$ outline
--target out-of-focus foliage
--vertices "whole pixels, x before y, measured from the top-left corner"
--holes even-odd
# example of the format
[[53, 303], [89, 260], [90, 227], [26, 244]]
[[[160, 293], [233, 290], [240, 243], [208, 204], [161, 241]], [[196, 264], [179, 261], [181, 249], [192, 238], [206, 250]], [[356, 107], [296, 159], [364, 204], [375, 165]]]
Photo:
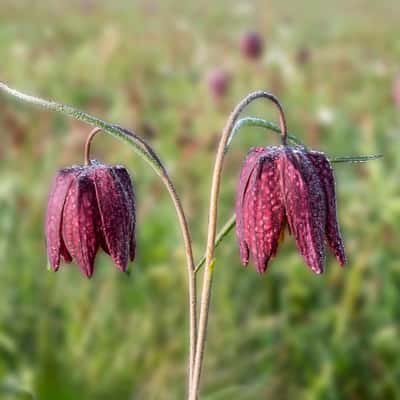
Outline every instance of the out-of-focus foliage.
[[[399, 6], [398, 0], [321, 2], [263, 1], [141, 1], [53, 1], [2, 0], [0, 18], [0, 79], [17, 88], [79, 107], [104, 118], [134, 129], [150, 141], [162, 156], [177, 185], [192, 225], [197, 259], [202, 255], [207, 222], [210, 176], [219, 133], [233, 105], [252, 89], [267, 89], [278, 95], [286, 108], [289, 129], [310, 146], [332, 155], [384, 153], [384, 159], [360, 165], [336, 164], [339, 212], [349, 259], [349, 267], [341, 270], [329, 256], [326, 273], [320, 278], [310, 272], [295, 249], [292, 238], [287, 239], [264, 277], [240, 266], [235, 237], [231, 234], [218, 250], [203, 385], [204, 399], [400, 399], [400, 183], [400, 108], [393, 100], [393, 84], [400, 70]], [[47, 272], [43, 233], [43, 215], [50, 181], [58, 167], [83, 162], [83, 143], [89, 127], [0, 96], [0, 399], [29, 398], [29, 393], [42, 400], [103, 399], [181, 399], [185, 393], [188, 325], [186, 279], [181, 239], [170, 200], [153, 172], [125, 145], [103, 134], [95, 138], [94, 156], [108, 163], [124, 163], [136, 181], [138, 210], [138, 256], [129, 277], [116, 271], [108, 257], [100, 256], [94, 279], [86, 281], [73, 264], [56, 273]], [[276, 136], [246, 128], [234, 141], [225, 166], [221, 201], [220, 224], [232, 213], [237, 174], [249, 146], [276, 143]], [[266, 46], [262, 59], [251, 62], [240, 56], [240, 34], [250, 29], [261, 32]], [[207, 72], [217, 67], [229, 72], [231, 87], [226, 96], [217, 100], [208, 93]], [[276, 111], [263, 101], [250, 108], [249, 113], [276, 121]]]

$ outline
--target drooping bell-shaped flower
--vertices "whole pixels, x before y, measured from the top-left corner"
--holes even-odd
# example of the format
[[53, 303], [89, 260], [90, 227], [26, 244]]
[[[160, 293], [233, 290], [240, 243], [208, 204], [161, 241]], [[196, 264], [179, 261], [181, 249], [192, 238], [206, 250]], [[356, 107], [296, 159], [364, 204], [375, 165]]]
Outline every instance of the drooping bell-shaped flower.
[[284, 146], [258, 147], [250, 151], [243, 165], [238, 186], [236, 204], [237, 232], [242, 263], [246, 266], [251, 256], [259, 273], [265, 272], [270, 259], [275, 256], [286, 224], [295, 238], [298, 249], [311, 269], [318, 274], [323, 272], [325, 259], [324, 242], [328, 244], [340, 265], [344, 265], [347, 261], [337, 220], [336, 209], [335, 182], [332, 168], [324, 153], [306, 150], [302, 146]]
[[62, 261], [69, 263], [73, 261], [77, 263], [84, 274], [88, 277], [93, 275], [95, 257], [100, 247], [110, 255], [118, 269], [126, 271], [129, 258], [132, 262], [135, 256], [135, 198], [130, 175], [123, 166], [109, 166], [93, 161], [87, 165], [70, 167], [60, 170], [55, 178], [49, 194], [45, 225], [46, 240], [49, 263], [53, 270], [57, 271]]

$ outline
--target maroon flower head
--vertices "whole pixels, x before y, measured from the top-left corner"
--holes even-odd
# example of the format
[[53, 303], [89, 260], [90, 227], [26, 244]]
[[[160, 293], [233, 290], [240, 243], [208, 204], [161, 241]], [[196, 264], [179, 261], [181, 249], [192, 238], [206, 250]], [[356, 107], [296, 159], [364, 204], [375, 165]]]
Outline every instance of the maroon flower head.
[[210, 70], [207, 76], [207, 82], [211, 95], [216, 99], [221, 98], [226, 95], [229, 89], [230, 83], [230, 77], [229, 73], [225, 70], [221, 68], [217, 68]]
[[254, 60], [260, 58], [262, 54], [264, 46], [262, 37], [258, 32], [254, 31], [249, 31], [244, 34], [241, 38], [240, 43], [240, 48], [242, 53], [246, 58]]
[[341, 266], [347, 262], [337, 219], [336, 212], [335, 181], [332, 168], [324, 153], [307, 150], [301, 147], [281, 146], [257, 147], [250, 151], [243, 165], [238, 186], [236, 203], [237, 233], [242, 263], [246, 266], [251, 256], [259, 273], [265, 272], [270, 259], [276, 255], [279, 242], [286, 224], [295, 238], [298, 249], [311, 269], [318, 274], [323, 272], [325, 259], [324, 246], [325, 239]]
[[129, 258], [132, 262], [135, 255], [135, 199], [131, 179], [126, 169], [121, 166], [109, 166], [93, 161], [89, 165], [66, 168], [61, 170], [55, 178], [49, 196], [45, 224], [46, 239], [48, 258], [51, 266], [56, 272], [59, 268], [61, 261], [68, 263], [75, 261], [85, 275], [90, 278], [93, 273], [95, 256], [100, 247], [111, 256], [116, 266], [122, 271], [126, 271]]

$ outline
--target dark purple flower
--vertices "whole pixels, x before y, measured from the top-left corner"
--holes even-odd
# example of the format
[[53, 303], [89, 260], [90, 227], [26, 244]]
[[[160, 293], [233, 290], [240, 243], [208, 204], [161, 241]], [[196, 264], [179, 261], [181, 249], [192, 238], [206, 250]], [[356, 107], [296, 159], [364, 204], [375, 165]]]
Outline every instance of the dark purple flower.
[[347, 261], [337, 220], [336, 209], [335, 182], [332, 168], [324, 153], [307, 150], [301, 147], [275, 146], [266, 148], [260, 147], [252, 149], [249, 153], [242, 168], [238, 187], [236, 203], [237, 233], [242, 263], [246, 266], [251, 256], [259, 272], [265, 272], [270, 258], [275, 256], [286, 225], [295, 238], [298, 249], [311, 269], [318, 274], [323, 272], [325, 259], [324, 244], [325, 239], [340, 265], [344, 265]]
[[95, 256], [100, 247], [111, 256], [116, 266], [122, 271], [126, 271], [129, 258], [132, 262], [135, 256], [135, 199], [131, 179], [126, 169], [121, 166], [109, 166], [93, 161], [87, 166], [75, 166], [60, 170], [55, 178], [49, 195], [45, 226], [48, 258], [51, 266], [56, 272], [59, 268], [61, 261], [68, 263], [75, 261], [86, 276], [90, 277], [93, 273]]
[[240, 43], [240, 47], [242, 54], [246, 57], [250, 59], [258, 59], [262, 54], [264, 46], [262, 37], [258, 32], [254, 31], [249, 31], [244, 34], [241, 38]]
[[230, 76], [228, 72], [223, 69], [219, 68], [215, 68], [210, 71], [207, 76], [207, 82], [209, 90], [214, 98], [220, 98], [227, 94], [230, 84]]

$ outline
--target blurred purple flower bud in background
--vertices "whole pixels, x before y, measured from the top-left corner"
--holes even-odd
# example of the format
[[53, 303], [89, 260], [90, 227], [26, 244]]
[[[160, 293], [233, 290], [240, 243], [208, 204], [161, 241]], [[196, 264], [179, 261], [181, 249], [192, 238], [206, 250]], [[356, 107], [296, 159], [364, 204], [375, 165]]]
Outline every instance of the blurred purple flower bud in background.
[[297, 64], [301, 65], [305, 65], [309, 63], [311, 59], [311, 52], [309, 48], [307, 47], [301, 47], [296, 53], [296, 60]]
[[240, 48], [242, 53], [246, 58], [254, 60], [260, 58], [263, 52], [264, 46], [263, 40], [261, 36], [258, 32], [254, 31], [249, 31], [244, 33], [240, 41]]
[[230, 84], [231, 80], [229, 73], [225, 70], [221, 68], [215, 68], [210, 70], [207, 76], [207, 82], [209, 90], [213, 97], [217, 99], [225, 96], [229, 89]]

